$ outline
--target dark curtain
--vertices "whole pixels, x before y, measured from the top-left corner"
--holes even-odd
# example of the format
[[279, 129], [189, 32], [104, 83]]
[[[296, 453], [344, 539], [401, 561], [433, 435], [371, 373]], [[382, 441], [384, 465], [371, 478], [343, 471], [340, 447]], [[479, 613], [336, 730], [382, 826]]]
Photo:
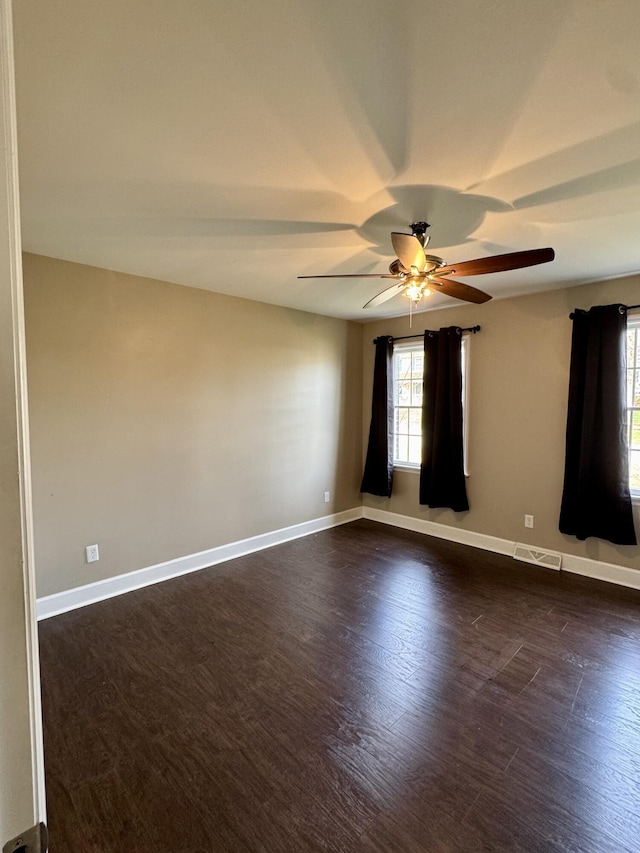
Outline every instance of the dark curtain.
[[420, 472], [420, 503], [433, 507], [447, 507], [457, 511], [469, 510], [464, 473], [461, 351], [462, 333], [459, 327], [447, 327], [435, 332], [425, 332], [424, 349], [425, 355], [423, 389], [422, 428], [422, 462]]
[[371, 423], [365, 467], [360, 491], [384, 497], [391, 497], [393, 473], [393, 337], [378, 337], [376, 343]]
[[574, 535], [581, 540], [594, 536], [617, 544], [636, 545], [629, 486], [628, 451], [626, 420], [626, 308], [619, 305], [596, 306], [589, 311], [576, 310], [573, 315], [573, 324], [566, 438], [565, 474], [559, 528], [562, 533]]

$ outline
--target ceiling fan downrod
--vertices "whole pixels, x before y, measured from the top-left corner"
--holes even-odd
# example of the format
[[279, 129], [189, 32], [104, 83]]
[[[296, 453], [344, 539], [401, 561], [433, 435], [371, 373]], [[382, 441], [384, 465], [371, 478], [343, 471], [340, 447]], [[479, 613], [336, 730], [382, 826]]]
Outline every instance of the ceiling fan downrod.
[[421, 221], [420, 222], [412, 223], [411, 226], [412, 232], [412, 236], [416, 237], [424, 249], [424, 247], [428, 239], [426, 236], [426, 231], [430, 226], [429, 222]]

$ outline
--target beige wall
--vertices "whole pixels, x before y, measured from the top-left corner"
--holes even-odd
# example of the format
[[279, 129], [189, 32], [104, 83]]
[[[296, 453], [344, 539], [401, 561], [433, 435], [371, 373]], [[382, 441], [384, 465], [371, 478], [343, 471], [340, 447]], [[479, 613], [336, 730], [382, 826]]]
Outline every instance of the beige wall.
[[[360, 502], [362, 397], [362, 325], [32, 255], [25, 255], [24, 266], [38, 596], [42, 596], [357, 506]], [[98, 542], [101, 561], [86, 565], [84, 547]], [[324, 490], [331, 491], [331, 503], [324, 504]]]
[[[449, 510], [432, 510], [418, 505], [418, 475], [397, 470], [391, 500], [366, 496], [364, 505], [554, 550], [640, 569], [640, 548], [615, 546], [593, 538], [582, 543], [557, 531], [562, 488], [571, 331], [570, 311], [575, 307], [587, 308], [596, 304], [640, 302], [640, 277], [559, 290], [547, 293], [495, 301], [480, 306], [462, 305], [448, 309], [424, 313], [414, 319], [412, 332], [449, 325], [471, 326], [480, 323], [482, 331], [471, 338], [469, 393], [469, 477], [467, 481], [470, 512], [457, 514]], [[380, 334], [403, 335], [410, 334], [408, 317], [367, 324], [363, 341], [364, 387], [363, 401], [365, 450], [369, 419], [374, 348], [371, 340]], [[534, 530], [523, 528], [524, 513], [535, 515]]]
[[[32, 255], [24, 255], [38, 596], [43, 596], [356, 506], [369, 420], [374, 336], [409, 334], [407, 317], [360, 325]], [[562, 485], [572, 308], [617, 301], [640, 302], [640, 279], [635, 278], [432, 312], [414, 318], [414, 330], [480, 323], [483, 331], [471, 339], [469, 478], [470, 512], [461, 514], [418, 506], [418, 475], [397, 471], [392, 500], [364, 496], [366, 505], [504, 538], [640, 569], [639, 549], [614, 546], [594, 539], [582, 544], [556, 530]], [[87, 566], [83, 547], [98, 542], [101, 560]], [[535, 530], [524, 529], [523, 513], [535, 515]], [[325, 489], [333, 494], [330, 505], [322, 502]]]

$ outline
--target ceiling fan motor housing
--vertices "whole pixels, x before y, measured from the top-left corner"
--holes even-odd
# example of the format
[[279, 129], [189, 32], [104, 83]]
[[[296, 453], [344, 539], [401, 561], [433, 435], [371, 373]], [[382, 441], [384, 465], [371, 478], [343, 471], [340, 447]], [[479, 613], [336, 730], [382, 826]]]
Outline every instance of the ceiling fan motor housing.
[[425, 245], [426, 230], [430, 227], [430, 224], [424, 221], [413, 223], [411, 224], [412, 234], [414, 236], [420, 241], [421, 245]]

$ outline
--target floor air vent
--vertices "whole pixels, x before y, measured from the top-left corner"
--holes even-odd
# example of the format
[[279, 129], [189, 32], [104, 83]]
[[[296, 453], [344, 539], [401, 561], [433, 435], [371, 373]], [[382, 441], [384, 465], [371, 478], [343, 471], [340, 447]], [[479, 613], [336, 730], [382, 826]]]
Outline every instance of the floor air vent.
[[515, 559], [557, 570], [561, 570], [562, 560], [562, 555], [554, 552], [549, 552], [540, 550], [521, 544], [516, 544], [513, 555]]

